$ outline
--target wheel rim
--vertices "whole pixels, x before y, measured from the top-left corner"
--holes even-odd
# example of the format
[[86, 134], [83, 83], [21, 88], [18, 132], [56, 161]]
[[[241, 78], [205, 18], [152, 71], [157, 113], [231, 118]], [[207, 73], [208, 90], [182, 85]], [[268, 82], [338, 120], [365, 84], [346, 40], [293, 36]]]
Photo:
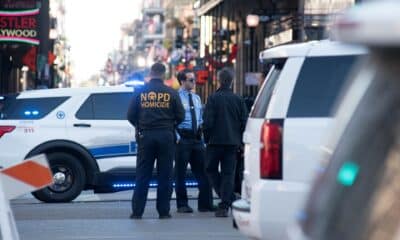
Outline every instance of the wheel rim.
[[53, 184], [49, 187], [51, 191], [58, 193], [64, 192], [69, 190], [72, 186], [75, 178], [73, 170], [69, 167], [64, 165], [55, 165], [51, 167], [53, 174]]

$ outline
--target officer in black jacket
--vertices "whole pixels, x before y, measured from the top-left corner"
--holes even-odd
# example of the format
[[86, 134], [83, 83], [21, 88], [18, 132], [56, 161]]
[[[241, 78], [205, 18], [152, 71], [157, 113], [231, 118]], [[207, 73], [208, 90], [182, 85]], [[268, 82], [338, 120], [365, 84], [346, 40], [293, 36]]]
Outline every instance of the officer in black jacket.
[[151, 80], [143, 87], [134, 92], [127, 116], [130, 123], [135, 126], [138, 146], [138, 151], [136, 171], [136, 184], [132, 200], [132, 213], [130, 218], [135, 219], [140, 219], [143, 214], [146, 202], [149, 184], [151, 179], [155, 161], [157, 158], [157, 180], [158, 184], [157, 193], [157, 209], [160, 219], [171, 218], [170, 212], [170, 200], [172, 192], [172, 175], [173, 161], [175, 153], [175, 126], [184, 120], [184, 110], [180, 99], [176, 91], [164, 85], [163, 80], [165, 77], [166, 67], [161, 63], [154, 63], [150, 70], [150, 74]]
[[[206, 171], [209, 176], [212, 186], [221, 199], [215, 214], [218, 217], [227, 217], [229, 208], [234, 197], [233, 191], [234, 187], [235, 168], [237, 159], [236, 157], [237, 151], [242, 142], [242, 136], [246, 123], [248, 115], [247, 109], [244, 100], [239, 96], [233, 93], [231, 89], [233, 78], [233, 73], [229, 68], [225, 68], [218, 72], [218, 79], [220, 87], [217, 91], [208, 98], [204, 114], [204, 121], [203, 125], [204, 131], [204, 137], [207, 144], [206, 154], [207, 156]], [[220, 167], [221, 172], [219, 172], [219, 163]]]

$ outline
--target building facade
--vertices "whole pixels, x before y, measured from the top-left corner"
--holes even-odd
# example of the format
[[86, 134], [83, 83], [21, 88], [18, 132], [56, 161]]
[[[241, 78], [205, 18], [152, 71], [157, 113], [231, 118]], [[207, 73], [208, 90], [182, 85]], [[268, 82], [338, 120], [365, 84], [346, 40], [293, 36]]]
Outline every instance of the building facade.
[[234, 86], [234, 91], [242, 96], [250, 98], [255, 97], [268, 69], [258, 59], [260, 51], [277, 45], [298, 42], [323, 39], [330, 20], [340, 11], [353, 5], [355, 0], [333, 0], [329, 1], [305, 0], [283, 0], [279, 1], [273, 0], [258, 1], [254, 0], [199, 0], [197, 5], [196, 14], [200, 19], [201, 29], [200, 55], [204, 58], [209, 72], [208, 81], [198, 88], [205, 97], [217, 89], [216, 72], [226, 66], [234, 68], [236, 75]]
[[[59, 83], [67, 85], [67, 75], [63, 74], [68, 70], [67, 49], [65, 33], [63, 26], [65, 10], [63, 0], [0, 0], [0, 74], [0, 93], [5, 94], [19, 92], [28, 89], [57, 87]], [[51, 8], [53, 10], [51, 15], [50, 13]]]

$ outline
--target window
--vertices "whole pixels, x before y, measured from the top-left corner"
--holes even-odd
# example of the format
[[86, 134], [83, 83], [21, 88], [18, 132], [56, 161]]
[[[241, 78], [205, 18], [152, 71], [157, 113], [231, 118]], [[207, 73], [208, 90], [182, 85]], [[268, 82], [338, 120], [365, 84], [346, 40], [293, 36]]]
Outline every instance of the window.
[[126, 116], [128, 108], [130, 102], [132, 97], [132, 93], [106, 93], [102, 94], [92, 94], [82, 105], [76, 114], [77, 119], [86, 119], [109, 120], [126, 120], [127, 118]]
[[35, 98], [18, 99], [17, 96], [19, 95], [9, 95], [7, 96], [2, 96], [0, 103], [0, 119], [40, 119], [44, 117], [68, 99], [70, 97], [57, 97]]
[[264, 118], [266, 114], [268, 106], [278, 79], [279, 77], [284, 64], [284, 60], [280, 60], [282, 61], [273, 65], [272, 66], [266, 78], [262, 88], [255, 101], [255, 103], [252, 110], [250, 114], [250, 117], [255, 118]]
[[294, 90], [288, 112], [288, 117], [327, 117], [332, 115], [332, 108], [349, 73], [357, 56], [333, 56], [331, 57], [310, 57], [305, 60]]
[[94, 119], [93, 104], [93, 97], [91, 94], [82, 105], [76, 114], [76, 118], [81, 119]]

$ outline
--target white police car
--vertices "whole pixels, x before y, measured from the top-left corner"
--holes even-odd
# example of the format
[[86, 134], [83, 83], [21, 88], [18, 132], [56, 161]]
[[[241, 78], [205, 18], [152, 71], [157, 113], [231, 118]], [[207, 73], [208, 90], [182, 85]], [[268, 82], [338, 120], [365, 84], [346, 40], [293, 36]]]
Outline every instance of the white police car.
[[5, 167], [10, 166], [22, 161], [30, 156], [40, 153], [46, 153], [53, 172], [54, 184], [32, 194], [38, 199], [47, 202], [64, 202], [73, 200], [85, 189], [92, 189], [96, 192], [110, 192], [132, 188], [134, 184], [136, 156], [135, 130], [126, 119], [126, 113], [134, 88], [123, 86], [116, 87], [81, 88], [71, 89], [53, 89], [26, 91], [19, 94], [4, 96], [0, 97], [0, 166]]

